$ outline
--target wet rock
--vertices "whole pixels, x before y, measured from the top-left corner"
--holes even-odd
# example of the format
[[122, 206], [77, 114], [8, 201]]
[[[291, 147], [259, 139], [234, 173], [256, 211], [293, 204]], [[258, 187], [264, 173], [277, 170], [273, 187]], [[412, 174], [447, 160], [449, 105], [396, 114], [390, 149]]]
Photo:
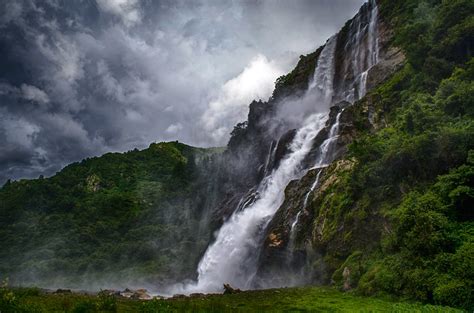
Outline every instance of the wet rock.
[[236, 289], [230, 286], [230, 284], [225, 284], [223, 285], [224, 287], [224, 294], [234, 294], [242, 292], [240, 289]]
[[269, 242], [270, 240], [269, 246], [272, 247], [276, 247], [281, 246], [283, 242], [276, 233], [271, 233], [268, 237]]
[[277, 168], [280, 162], [285, 156], [289, 151], [289, 147], [295, 136], [297, 131], [296, 129], [292, 129], [287, 132], [281, 136], [280, 140], [278, 141], [278, 145], [276, 149], [275, 156], [274, 165], [273, 163], [272, 168]]
[[390, 76], [398, 70], [403, 65], [405, 60], [405, 56], [403, 52], [400, 48], [394, 47], [389, 47], [386, 52], [383, 59], [380, 60], [379, 63], [374, 66], [369, 70], [367, 80], [367, 86], [368, 90], [372, 89], [384, 81]]

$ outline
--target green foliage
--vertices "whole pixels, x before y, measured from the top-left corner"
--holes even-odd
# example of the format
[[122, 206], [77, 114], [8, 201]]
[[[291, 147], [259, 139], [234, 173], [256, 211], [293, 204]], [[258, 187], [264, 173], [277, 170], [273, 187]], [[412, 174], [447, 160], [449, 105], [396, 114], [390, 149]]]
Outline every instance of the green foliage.
[[469, 0], [442, 1], [438, 0], [420, 1], [399, 1], [381, 0], [381, 14], [391, 21], [395, 29], [395, 43], [403, 48], [408, 58], [408, 62], [418, 71], [422, 71], [414, 83], [413, 88], [420, 90], [426, 89], [434, 90], [438, 84], [439, 80], [449, 76], [455, 66], [461, 65], [472, 56], [472, 42], [474, 42], [474, 4]]
[[101, 291], [98, 295], [97, 304], [98, 309], [105, 312], [113, 312], [111, 313], [117, 312], [117, 301], [115, 296], [105, 291]]
[[288, 73], [287, 75], [283, 75], [277, 78], [275, 84], [275, 89], [272, 97], [275, 98], [281, 95], [288, 95], [288, 91], [291, 90], [295, 92], [299, 90], [305, 90], [308, 86], [310, 79], [314, 73], [315, 66], [318, 58], [321, 52], [323, 47], [320, 47], [318, 50], [305, 56], [301, 55], [297, 65], [292, 72]]
[[4, 280], [0, 286], [0, 311], [3, 312], [14, 312], [18, 310], [19, 304], [18, 299], [15, 295], [13, 291], [8, 288], [8, 280]]
[[172, 277], [177, 279], [194, 271], [199, 254], [205, 247], [209, 233], [201, 231], [201, 237], [194, 235], [198, 232], [202, 202], [197, 200], [207, 193], [204, 171], [194, 163], [209, 160], [215, 151], [193, 148], [176, 142], [151, 144], [149, 148], [142, 151], [134, 150], [123, 154], [109, 153], [101, 157], [88, 159], [68, 166], [51, 178], [10, 182], [0, 189], [0, 236], [2, 240], [2, 248], [0, 252], [0, 274], [9, 276], [16, 283], [27, 283], [34, 277], [36, 284], [47, 285], [52, 283], [79, 287], [89, 281], [110, 280], [120, 276], [127, 281], [145, 279], [154, 280], [158, 278]]
[[[474, 2], [466, 0], [446, 1], [390, 1], [380, 0], [381, 15], [393, 26], [395, 35], [394, 44], [402, 47], [407, 57], [407, 62], [403, 68], [352, 108], [355, 125], [359, 134], [349, 148], [349, 158], [354, 165], [348, 173], [333, 167], [328, 170], [331, 177], [337, 177], [313, 205], [318, 219], [313, 232], [317, 234], [315, 245], [324, 249], [326, 264], [333, 272], [332, 278], [339, 287], [344, 283], [343, 272], [345, 268], [350, 270], [350, 283], [357, 285], [358, 292], [368, 295], [389, 294], [416, 300], [454, 306], [472, 310], [474, 306], [474, 208], [474, 124], [473, 120], [474, 100], [473, 96], [474, 61], [472, 55]], [[377, 113], [383, 116], [385, 127], [374, 132], [365, 129], [363, 108], [367, 101], [374, 106]]]
[[361, 276], [365, 271], [364, 267], [365, 263], [363, 259], [364, 256], [362, 251], [355, 251], [349, 256], [339, 268], [333, 273], [332, 278], [338, 287], [343, 287], [344, 281], [344, 271], [346, 268], [349, 269], [349, 276], [347, 277], [347, 281], [349, 284], [349, 286], [356, 286]]
[[98, 312], [97, 307], [95, 303], [91, 301], [83, 301], [79, 302], [73, 307], [72, 312], [75, 313], [93, 313]]

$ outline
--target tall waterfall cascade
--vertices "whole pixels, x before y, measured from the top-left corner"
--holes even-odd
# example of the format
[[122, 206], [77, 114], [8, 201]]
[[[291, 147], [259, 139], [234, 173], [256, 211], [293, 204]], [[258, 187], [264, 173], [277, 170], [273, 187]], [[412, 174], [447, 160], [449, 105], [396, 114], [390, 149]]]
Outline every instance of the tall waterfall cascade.
[[[286, 155], [275, 169], [268, 168], [274, 156], [277, 143], [271, 144], [265, 166], [266, 175], [255, 189], [256, 198], [241, 200], [239, 206], [216, 233], [215, 239], [208, 247], [198, 265], [198, 280], [194, 283], [188, 284], [175, 291], [182, 293], [205, 292], [217, 292], [222, 290], [223, 283], [230, 283], [233, 287], [245, 289], [251, 288], [257, 272], [259, 252], [264, 241], [266, 228], [283, 202], [285, 188], [291, 181], [302, 177], [312, 168], [318, 168], [316, 179], [305, 197], [304, 206], [307, 205], [309, 195], [317, 189], [322, 169], [333, 161], [333, 148], [337, 141], [339, 131], [340, 111], [329, 131], [327, 138], [319, 147], [318, 157], [311, 166], [305, 165], [304, 159], [314, 147], [314, 140], [320, 131], [327, 127], [329, 113], [315, 113], [307, 117], [295, 134]], [[344, 48], [349, 60], [345, 66], [345, 71], [353, 78], [345, 89], [336, 94], [334, 87], [336, 67], [335, 62], [336, 49], [339, 34], [331, 37], [326, 43], [318, 58], [313, 78], [304, 97], [311, 97], [314, 101], [315, 108], [328, 107], [342, 99], [352, 103], [364, 96], [367, 90], [367, 75], [370, 68], [378, 62], [378, 33], [377, 29], [378, 9], [375, 0], [370, 0], [352, 21], [349, 28], [350, 40]], [[301, 211], [299, 211], [290, 227], [292, 232], [296, 229]], [[364, 14], [360, 14], [364, 10], [368, 11]]]

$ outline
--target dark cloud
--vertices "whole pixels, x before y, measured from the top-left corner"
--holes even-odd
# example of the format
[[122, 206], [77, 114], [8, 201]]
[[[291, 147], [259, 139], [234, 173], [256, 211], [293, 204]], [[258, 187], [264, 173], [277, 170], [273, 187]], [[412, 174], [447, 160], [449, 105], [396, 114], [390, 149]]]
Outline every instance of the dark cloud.
[[208, 146], [225, 144], [232, 126], [246, 116], [248, 103], [254, 98], [266, 98], [271, 92], [275, 78], [292, 68], [299, 55], [312, 51], [340, 28], [347, 19], [354, 15], [363, 0], [279, 1], [199, 1], [104, 0], [47, 1], [24, 0], [20, 1], [1, 1], [0, 6], [0, 121], [0, 183], [7, 178], [35, 177], [40, 174], [48, 175], [70, 162], [109, 151], [120, 151], [146, 147], [150, 142], [177, 139], [193, 145]]

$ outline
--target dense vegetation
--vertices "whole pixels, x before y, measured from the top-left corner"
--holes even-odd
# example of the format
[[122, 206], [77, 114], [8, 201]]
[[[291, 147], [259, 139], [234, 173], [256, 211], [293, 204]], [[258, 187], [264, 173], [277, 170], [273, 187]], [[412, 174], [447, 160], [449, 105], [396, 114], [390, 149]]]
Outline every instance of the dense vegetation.
[[11, 281], [17, 283], [35, 283], [44, 286], [56, 285], [94, 288], [96, 282], [99, 286], [119, 284], [125, 281], [131, 283], [144, 279], [156, 283], [168, 278], [179, 279], [186, 275], [193, 275], [197, 259], [209, 240], [209, 226], [199, 224], [211, 195], [206, 188], [203, 178], [208, 162], [215, 150], [194, 148], [175, 142], [154, 144], [142, 151], [134, 150], [123, 154], [113, 153], [69, 165], [53, 177], [7, 182], [0, 191], [0, 236], [2, 243], [0, 254], [0, 274], [9, 276]]
[[116, 298], [102, 291], [96, 296], [76, 294], [45, 294], [37, 289], [10, 289], [0, 288], [0, 311], [5, 312], [22, 312], [26, 313], [59, 312], [87, 313], [102, 312], [139, 312], [143, 313], [166, 312], [260, 312], [264, 311], [279, 312], [413, 312], [428, 313], [443, 312], [454, 313], [462, 311], [451, 308], [405, 302], [396, 302], [388, 298], [361, 297], [348, 293], [343, 293], [331, 288], [310, 288], [292, 288], [251, 291], [226, 295], [210, 295], [166, 300], [156, 299], [144, 301]]
[[314, 206], [315, 211], [324, 206], [333, 224], [324, 235], [327, 242], [340, 241], [342, 249], [328, 251], [325, 261], [336, 269], [332, 278], [342, 286], [344, 268], [350, 269], [350, 282], [362, 293], [368, 295], [387, 293], [422, 301], [473, 309], [474, 305], [474, 172], [474, 60], [472, 56], [472, 43], [474, 39], [474, 2], [469, 0], [441, 1], [388, 1], [381, 1], [381, 14], [391, 23], [395, 33], [394, 43], [403, 49], [407, 57], [406, 65], [388, 81], [374, 90], [369, 95], [354, 106], [354, 112], [368, 103], [375, 106], [387, 126], [376, 132], [364, 130], [364, 121], [360, 120], [360, 135], [351, 146], [347, 161], [351, 164], [338, 172], [338, 180]]

